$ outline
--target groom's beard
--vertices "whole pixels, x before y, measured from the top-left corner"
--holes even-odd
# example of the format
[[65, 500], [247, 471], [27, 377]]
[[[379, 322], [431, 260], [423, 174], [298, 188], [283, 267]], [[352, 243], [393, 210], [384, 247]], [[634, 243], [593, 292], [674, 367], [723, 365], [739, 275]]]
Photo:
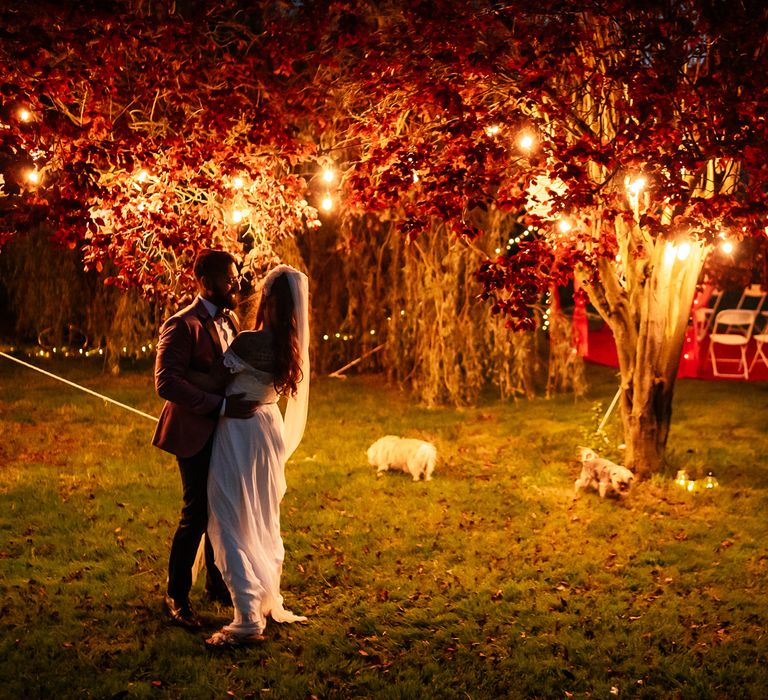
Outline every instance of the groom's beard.
[[226, 308], [224, 309], [234, 310], [238, 307], [239, 295], [237, 291], [222, 292], [218, 292], [208, 298], [218, 309]]

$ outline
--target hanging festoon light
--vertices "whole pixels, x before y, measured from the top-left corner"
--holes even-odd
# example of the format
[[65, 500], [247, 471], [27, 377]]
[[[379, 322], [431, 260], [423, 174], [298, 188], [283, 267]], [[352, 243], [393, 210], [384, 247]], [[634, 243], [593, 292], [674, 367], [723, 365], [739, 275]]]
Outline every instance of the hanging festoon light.
[[720, 245], [721, 250], [724, 254], [729, 255], [733, 253], [734, 247], [733, 243], [729, 240], [724, 240]]
[[232, 179], [232, 186], [236, 189], [242, 189], [244, 185], [244, 182], [242, 178], [238, 176], [237, 176]]
[[26, 123], [31, 121], [32, 117], [32, 113], [26, 108], [23, 107], [18, 110], [18, 117], [21, 121]]
[[557, 227], [561, 234], [566, 234], [571, 231], [573, 227], [571, 223], [568, 219], [562, 219], [558, 222]]
[[689, 256], [692, 248], [690, 243], [688, 241], [684, 241], [678, 246], [677, 251], [677, 258], [681, 261], [686, 260]]
[[518, 140], [518, 144], [521, 149], [526, 152], [532, 150], [535, 144], [535, 139], [531, 134], [527, 132], [523, 132], [520, 136]]
[[321, 207], [324, 211], [328, 211], [328, 212], [332, 210], [334, 205], [333, 199], [330, 194], [331, 193], [326, 193], [321, 201]]
[[243, 222], [247, 215], [247, 211], [240, 209], [234, 209], [231, 215], [231, 219], [233, 224], [239, 224]]
[[633, 197], [638, 197], [639, 195], [646, 186], [647, 183], [644, 177], [640, 176], [632, 180], [629, 177], [625, 180], [629, 194]]
[[335, 181], [336, 177], [336, 173], [334, 169], [330, 167], [323, 168], [322, 177], [324, 182], [329, 184]]
[[34, 168], [27, 171], [26, 176], [26, 181], [32, 185], [38, 185], [40, 182], [40, 173]]
[[671, 265], [675, 260], [678, 256], [678, 247], [673, 243], [668, 240], [665, 244], [664, 253], [664, 260], [666, 264]]
[[640, 195], [645, 188], [647, 183], [645, 177], [639, 176], [633, 179], [628, 176], [625, 179], [625, 184], [630, 205], [636, 217], [639, 217], [639, 201]]

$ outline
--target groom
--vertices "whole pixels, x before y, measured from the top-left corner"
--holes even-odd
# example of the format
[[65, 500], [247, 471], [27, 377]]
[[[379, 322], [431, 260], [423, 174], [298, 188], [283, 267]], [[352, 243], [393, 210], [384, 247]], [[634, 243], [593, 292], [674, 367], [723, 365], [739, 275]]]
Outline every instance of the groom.
[[[158, 393], [165, 401], [152, 444], [177, 456], [183, 490], [183, 505], [180, 519], [171, 547], [165, 608], [174, 622], [190, 629], [201, 628], [201, 622], [190, 604], [189, 595], [192, 585], [192, 571], [200, 541], [206, 530], [208, 517], [207, 480], [215, 429], [220, 415], [243, 419], [251, 417], [256, 412], [257, 402], [244, 401], [241, 394], [224, 398], [224, 387], [217, 393], [208, 393], [189, 382], [185, 376], [189, 370], [207, 373], [233, 340], [239, 329], [236, 316], [232, 313], [238, 302], [239, 280], [234, 257], [224, 251], [202, 250], [194, 262], [194, 272], [198, 285], [198, 295], [192, 303], [167, 320], [161, 328], [155, 364], [155, 386]], [[205, 536], [206, 591], [209, 599], [231, 605], [230, 595], [214, 562], [212, 546]]]

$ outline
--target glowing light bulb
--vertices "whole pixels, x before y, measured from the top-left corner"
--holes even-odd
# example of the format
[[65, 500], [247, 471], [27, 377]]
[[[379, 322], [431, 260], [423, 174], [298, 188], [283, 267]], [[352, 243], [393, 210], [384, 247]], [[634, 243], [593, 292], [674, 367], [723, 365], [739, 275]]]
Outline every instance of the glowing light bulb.
[[232, 222], [236, 224], [241, 223], [245, 217], [246, 212], [238, 209], [234, 209], [232, 213]]
[[329, 339], [329, 336], [326, 334], [323, 335], [323, 340], [326, 341]]
[[333, 200], [330, 195], [331, 194], [326, 194], [323, 198], [321, 202], [321, 207], [326, 211], [330, 211], [333, 207]]
[[31, 120], [32, 116], [31, 112], [25, 108], [21, 108], [18, 113], [19, 119], [23, 122], [28, 122]]
[[523, 134], [519, 140], [519, 145], [522, 149], [527, 151], [532, 149], [534, 145], [534, 138], [529, 134]]
[[244, 185], [244, 180], [240, 177], [234, 177], [232, 181], [233, 186], [237, 189], [242, 189]]
[[147, 181], [149, 178], [149, 172], [145, 169], [141, 169], [143, 170], [140, 170], [136, 177], [137, 181], [142, 183]]
[[33, 169], [27, 172], [26, 178], [28, 182], [34, 185], [39, 184], [40, 179], [38, 171]]
[[732, 242], [726, 240], [720, 246], [723, 253], [727, 254], [731, 254], [733, 251], [734, 247]]
[[330, 183], [334, 181], [336, 176], [334, 170], [330, 168], [327, 168], [323, 170], [322, 178], [326, 183]]
[[644, 177], [640, 177], [630, 182], [627, 187], [631, 194], [635, 196], [638, 196], [640, 192], [644, 189], [646, 185], [646, 181]]
[[420, 179], [417, 171], [414, 170], [412, 174], [412, 180], [414, 184], [419, 182]]
[[558, 226], [559, 231], [564, 234], [568, 232], [572, 229], [572, 224], [568, 220], [564, 219], [559, 221]]
[[499, 134], [501, 130], [501, 128], [498, 124], [494, 124], [489, 126], [485, 129], [487, 136], [495, 136]]
[[664, 255], [664, 259], [667, 264], [671, 264], [677, 256], [677, 248], [673, 243], [667, 242], [665, 246]]
[[677, 252], [678, 259], [682, 261], [686, 260], [689, 256], [691, 251], [691, 244], [688, 242], [684, 242], [679, 245]]

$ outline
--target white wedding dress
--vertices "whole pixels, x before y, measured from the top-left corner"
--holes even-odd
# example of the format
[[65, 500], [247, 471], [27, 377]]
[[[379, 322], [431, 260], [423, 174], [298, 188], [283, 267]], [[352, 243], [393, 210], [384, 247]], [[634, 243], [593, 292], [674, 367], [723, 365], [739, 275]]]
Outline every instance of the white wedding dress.
[[223, 629], [236, 635], [262, 634], [268, 615], [276, 622], [293, 622], [306, 620], [284, 608], [280, 588], [284, 551], [280, 528], [280, 503], [286, 490], [285, 461], [296, 445], [285, 446], [288, 441], [271, 373], [252, 367], [230, 349], [224, 353], [224, 363], [233, 376], [227, 388], [227, 395], [244, 394], [246, 399], [261, 402], [256, 413], [251, 419], [220, 418], [214, 440], [208, 480], [209, 519], [207, 532], [213, 547], [216, 563], [232, 596], [235, 614], [233, 622]]

